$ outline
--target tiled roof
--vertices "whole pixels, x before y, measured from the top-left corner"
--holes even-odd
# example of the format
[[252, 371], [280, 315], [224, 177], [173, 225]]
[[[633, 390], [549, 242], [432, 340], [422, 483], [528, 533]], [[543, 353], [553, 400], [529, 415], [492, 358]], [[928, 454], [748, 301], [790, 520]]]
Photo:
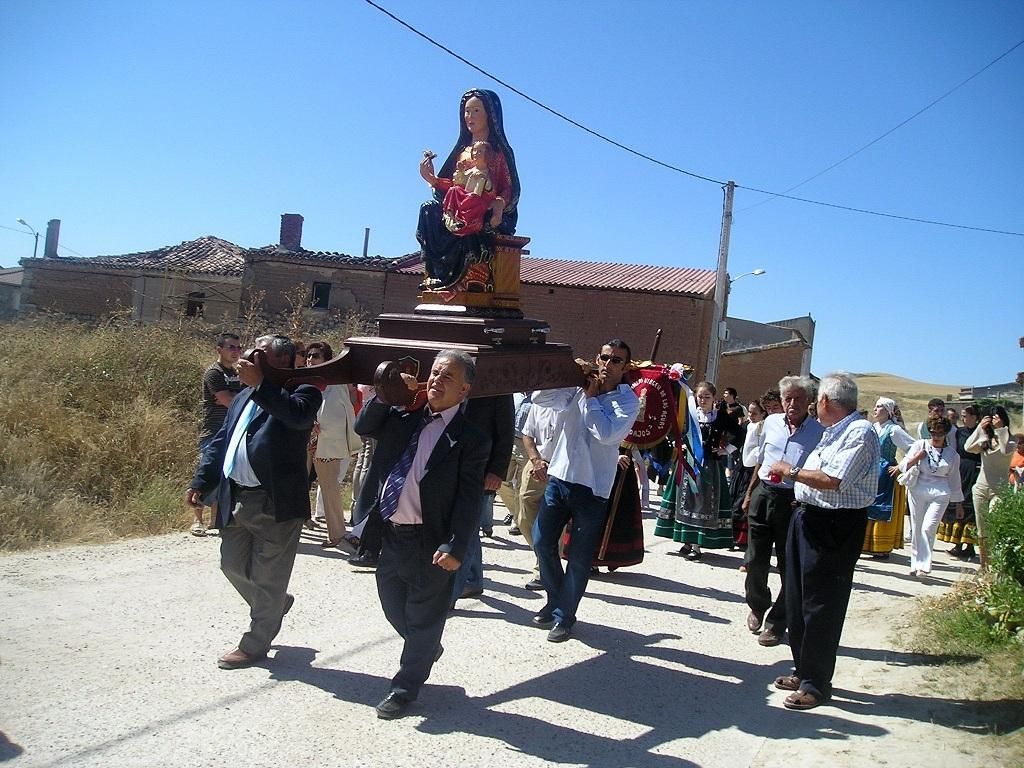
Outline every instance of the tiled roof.
[[[687, 268], [537, 258], [524, 256], [521, 261], [520, 278], [522, 283], [596, 289], [612, 289], [632, 291], [679, 293], [703, 296], [714, 291], [716, 276], [715, 270]], [[422, 265], [418, 263], [403, 267], [396, 271], [408, 274], [422, 274]]]
[[0, 284], [6, 285], [19, 286], [22, 284], [23, 270], [20, 266], [13, 268], [0, 268]]
[[[241, 277], [244, 264], [243, 254], [246, 249], [215, 236], [205, 236], [173, 246], [167, 246], [151, 251], [112, 256], [105, 256], [74, 258], [60, 257], [59, 263], [74, 263], [111, 269], [128, 270], [168, 271]], [[42, 261], [37, 259], [22, 262]]]
[[354, 256], [339, 252], [307, 251], [309, 250], [293, 251], [281, 250], [277, 245], [270, 245], [259, 248], [247, 249], [246, 254], [247, 258], [268, 259], [295, 261], [310, 261], [329, 262], [333, 265], [342, 265], [372, 269], [388, 270], [393, 268], [396, 264], [401, 264], [406, 257], [389, 258], [378, 255], [374, 256]]

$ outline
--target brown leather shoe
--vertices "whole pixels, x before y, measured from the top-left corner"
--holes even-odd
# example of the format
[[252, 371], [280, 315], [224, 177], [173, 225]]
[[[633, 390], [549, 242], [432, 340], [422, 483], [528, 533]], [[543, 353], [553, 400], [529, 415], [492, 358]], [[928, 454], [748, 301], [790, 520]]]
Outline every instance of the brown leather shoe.
[[779, 645], [781, 641], [781, 637], [775, 630], [766, 627], [760, 634], [757, 642], [762, 646], [767, 647], [771, 647]]
[[751, 611], [747, 618], [747, 626], [749, 631], [756, 634], [760, 631], [763, 619], [763, 614], [758, 614], [752, 611]]
[[266, 654], [250, 654], [244, 651], [239, 648], [235, 648], [218, 659], [217, 663], [219, 668], [224, 669], [239, 669], [252, 666], [266, 658]]

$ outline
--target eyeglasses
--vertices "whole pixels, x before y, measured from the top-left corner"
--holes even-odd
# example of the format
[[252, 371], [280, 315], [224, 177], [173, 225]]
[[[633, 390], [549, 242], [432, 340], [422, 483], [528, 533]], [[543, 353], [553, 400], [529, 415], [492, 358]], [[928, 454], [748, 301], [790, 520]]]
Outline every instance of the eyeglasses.
[[322, 357], [321, 353], [317, 352], [310, 352], [306, 354], [306, 358], [309, 359], [318, 359]]
[[230, 351], [241, 351], [241, 346], [236, 344], [226, 344], [221, 347]]
[[625, 359], [619, 356], [604, 354], [600, 354], [599, 359], [604, 362], [612, 362], [613, 364], [620, 365], [624, 363]]

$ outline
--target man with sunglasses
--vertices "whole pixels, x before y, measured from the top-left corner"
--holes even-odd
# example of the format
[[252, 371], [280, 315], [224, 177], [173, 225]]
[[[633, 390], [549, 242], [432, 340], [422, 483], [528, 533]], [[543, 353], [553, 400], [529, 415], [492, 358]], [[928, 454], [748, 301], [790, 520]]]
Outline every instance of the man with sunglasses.
[[[202, 379], [202, 393], [203, 419], [199, 439], [200, 462], [206, 447], [221, 427], [228, 409], [234, 397], [243, 387], [235, 367], [241, 355], [240, 337], [234, 333], [226, 332], [219, 335], [216, 347], [218, 359], [205, 370]], [[191, 533], [196, 536], [206, 536], [210, 533], [203, 523], [203, 507], [193, 508], [195, 520], [190, 529]], [[217, 518], [216, 502], [213, 498], [202, 500], [211, 507], [211, 527], [215, 526]]]
[[[604, 345], [594, 364], [579, 361], [587, 377], [584, 387], [538, 392], [533, 404], [564, 411], [564, 419], [547, 471], [548, 480], [533, 532], [534, 545], [548, 602], [531, 621], [535, 626], [549, 630], [547, 639], [553, 643], [568, 640], [576, 617], [576, 611], [588, 583], [593, 556], [599, 543], [613, 486], [621, 443], [627, 436], [640, 408], [639, 399], [623, 378], [630, 362], [630, 349], [624, 341], [614, 338]], [[572, 524], [567, 566], [563, 571], [558, 549], [563, 528], [571, 518]]]

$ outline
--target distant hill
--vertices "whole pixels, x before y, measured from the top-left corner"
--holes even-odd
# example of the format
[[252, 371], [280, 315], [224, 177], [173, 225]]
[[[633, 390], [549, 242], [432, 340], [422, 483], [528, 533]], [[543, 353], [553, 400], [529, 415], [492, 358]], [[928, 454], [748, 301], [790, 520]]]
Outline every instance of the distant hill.
[[899, 404], [908, 427], [923, 420], [927, 413], [927, 401], [935, 396], [941, 398], [959, 410], [954, 401], [962, 385], [956, 384], [933, 384], [914, 380], [882, 372], [854, 373], [859, 389], [859, 405], [861, 409], [867, 409], [870, 414], [876, 400], [881, 396], [891, 397]]

